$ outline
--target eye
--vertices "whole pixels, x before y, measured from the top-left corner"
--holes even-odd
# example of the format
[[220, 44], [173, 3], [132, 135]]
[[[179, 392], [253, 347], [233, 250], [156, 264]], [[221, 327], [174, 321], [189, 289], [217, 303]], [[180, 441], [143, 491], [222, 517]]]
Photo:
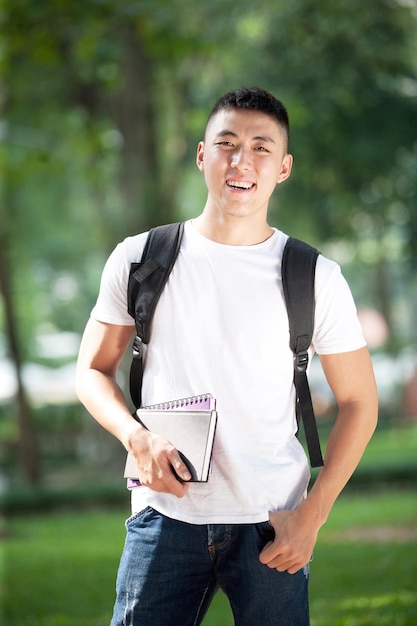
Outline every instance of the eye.
[[225, 141], [222, 141], [216, 142], [216, 145], [226, 147], [233, 147], [233, 146], [232, 142], [223, 140]]
[[255, 149], [256, 151], [268, 153], [270, 151], [267, 149], [263, 146], [257, 146]]

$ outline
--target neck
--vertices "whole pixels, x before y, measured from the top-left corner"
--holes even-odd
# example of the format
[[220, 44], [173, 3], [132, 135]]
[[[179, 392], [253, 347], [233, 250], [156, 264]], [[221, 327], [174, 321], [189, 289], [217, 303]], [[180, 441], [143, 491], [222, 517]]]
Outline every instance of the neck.
[[219, 217], [216, 219], [209, 218], [204, 212], [199, 216], [192, 220], [193, 227], [203, 236], [217, 243], [240, 246], [247, 246], [259, 244], [271, 237], [274, 231], [266, 221], [259, 223], [255, 223], [248, 218], [229, 218]]

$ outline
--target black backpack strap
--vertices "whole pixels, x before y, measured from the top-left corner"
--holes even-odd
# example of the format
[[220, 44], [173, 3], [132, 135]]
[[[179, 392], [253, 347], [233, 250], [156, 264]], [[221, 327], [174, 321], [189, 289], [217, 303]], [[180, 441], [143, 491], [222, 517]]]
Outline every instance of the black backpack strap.
[[171, 272], [179, 251], [183, 234], [184, 224], [180, 222], [156, 227], [150, 230], [140, 263], [131, 263], [128, 286], [128, 312], [135, 319], [136, 333], [132, 348], [133, 355], [130, 373], [130, 390], [132, 401], [137, 409], [141, 404], [141, 391], [143, 375], [142, 351], [142, 343], [148, 344], [150, 337], [151, 322], [159, 298]]
[[296, 391], [297, 415], [301, 413], [312, 468], [323, 466], [323, 461], [320, 444], [307, 376], [307, 368], [309, 359], [308, 350], [311, 343], [314, 325], [315, 296], [314, 291], [316, 260], [320, 252], [303, 242], [293, 238], [289, 238], [284, 249], [282, 264], [282, 282], [289, 320], [290, 334], [290, 347], [294, 354], [294, 383]]

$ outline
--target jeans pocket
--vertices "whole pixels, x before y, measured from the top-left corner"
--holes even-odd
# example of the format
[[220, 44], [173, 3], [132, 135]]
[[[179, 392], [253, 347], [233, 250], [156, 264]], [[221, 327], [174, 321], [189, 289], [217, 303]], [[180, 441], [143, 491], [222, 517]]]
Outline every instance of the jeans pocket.
[[126, 528], [131, 525], [139, 518], [151, 511], [152, 511], [152, 507], [148, 506], [143, 509], [142, 510], [135, 513], [128, 518], [125, 523]]
[[275, 532], [273, 527], [269, 520], [264, 522], [257, 524], [258, 532], [262, 540], [263, 547], [269, 542], [274, 540], [275, 536]]

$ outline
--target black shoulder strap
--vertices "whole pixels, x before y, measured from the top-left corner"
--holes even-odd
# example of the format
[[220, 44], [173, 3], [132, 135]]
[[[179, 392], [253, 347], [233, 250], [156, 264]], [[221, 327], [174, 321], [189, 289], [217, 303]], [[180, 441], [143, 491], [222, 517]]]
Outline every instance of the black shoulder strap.
[[284, 249], [282, 264], [282, 277], [283, 287], [290, 327], [290, 347], [294, 354], [294, 383], [296, 391], [297, 415], [301, 413], [312, 468], [323, 466], [323, 461], [312, 402], [307, 378], [308, 354], [308, 349], [311, 343], [314, 325], [315, 296], [314, 291], [316, 261], [319, 253], [316, 249], [303, 242], [293, 238], [289, 238]]
[[141, 391], [143, 375], [142, 352], [142, 343], [149, 343], [151, 322], [157, 303], [174, 264], [180, 248], [183, 232], [184, 224], [180, 222], [156, 227], [150, 230], [140, 263], [131, 263], [128, 286], [128, 312], [135, 319], [136, 331], [136, 336], [133, 343], [133, 355], [130, 373], [130, 390], [132, 401], [137, 409], [141, 404]]

